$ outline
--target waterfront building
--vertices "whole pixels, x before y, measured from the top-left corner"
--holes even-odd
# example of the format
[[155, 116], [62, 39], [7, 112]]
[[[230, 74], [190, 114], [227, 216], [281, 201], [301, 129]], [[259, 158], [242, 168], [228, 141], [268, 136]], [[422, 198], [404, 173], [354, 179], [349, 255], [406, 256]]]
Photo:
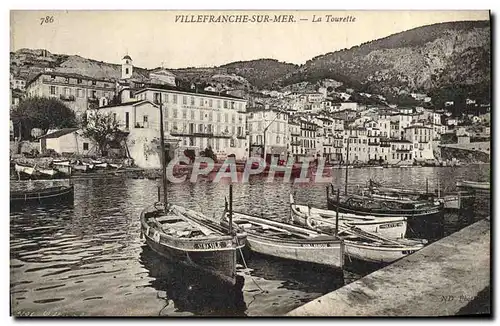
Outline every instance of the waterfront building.
[[[246, 115], [248, 130], [248, 138], [252, 155], [255, 156], [262, 155], [262, 151], [265, 145], [266, 160], [270, 162], [272, 157], [277, 157], [284, 160], [288, 157], [289, 143], [290, 137], [289, 132], [288, 121], [289, 117], [286, 113], [276, 109], [254, 108], [249, 108]], [[265, 144], [264, 143], [264, 134], [265, 136]]]
[[413, 152], [413, 158], [418, 161], [433, 160], [434, 158], [432, 143], [434, 139], [434, 132], [433, 128], [421, 125], [412, 125], [404, 129], [405, 137], [406, 140], [410, 141], [413, 145], [412, 154]]
[[289, 133], [289, 137], [288, 150], [290, 154], [291, 155], [292, 155], [295, 161], [298, 161], [299, 154], [301, 154], [303, 150], [302, 148], [302, 144], [300, 140], [301, 132], [300, 123], [296, 122], [292, 120], [289, 120], [288, 123]]
[[388, 161], [389, 164], [405, 165], [413, 163], [413, 144], [409, 140], [401, 139], [391, 139], [387, 142], [390, 144], [390, 153]]
[[[246, 110], [247, 100], [229, 95], [203, 91], [199, 90], [195, 87], [190, 89], [183, 89], [174, 86], [150, 84], [134, 93], [135, 100], [147, 101], [157, 105], [162, 103], [164, 110], [164, 123], [165, 131], [178, 140], [179, 151], [192, 150], [197, 155], [210, 146], [219, 159], [223, 159], [229, 156], [233, 156], [237, 159], [243, 159], [248, 157], [248, 146], [246, 138]], [[148, 120], [149, 125], [158, 128], [159, 124]]]
[[28, 97], [49, 97], [60, 99], [78, 115], [84, 114], [86, 110], [95, 108], [109, 104], [113, 99], [115, 95], [115, 81], [106, 79], [99, 79], [72, 73], [50, 72], [43, 72], [38, 74], [26, 84], [26, 92]]
[[315, 158], [321, 152], [318, 152], [322, 149], [317, 147], [317, 132], [318, 126], [314, 122], [306, 120], [305, 118], [300, 118], [299, 121], [301, 128], [301, 134], [299, 140], [302, 144], [302, 151], [299, 155], [303, 157]]
[[40, 153], [44, 154], [48, 150], [52, 150], [59, 154], [93, 155], [97, 153], [97, 148], [94, 142], [91, 140], [82, 136], [82, 131], [78, 128], [64, 128], [59, 130], [47, 133], [46, 135], [39, 137]]

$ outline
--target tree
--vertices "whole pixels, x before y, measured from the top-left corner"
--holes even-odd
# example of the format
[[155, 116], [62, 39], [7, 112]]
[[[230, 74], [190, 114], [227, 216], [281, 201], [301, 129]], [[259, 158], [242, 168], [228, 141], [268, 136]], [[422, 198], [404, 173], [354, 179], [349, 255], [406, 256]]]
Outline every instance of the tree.
[[114, 141], [118, 143], [125, 139], [126, 135], [119, 128], [119, 124], [111, 113], [103, 113], [97, 109], [92, 111], [88, 111], [88, 113], [82, 117], [82, 136], [83, 136], [92, 140], [97, 144], [100, 155], [107, 156], [107, 146]]
[[33, 128], [37, 128], [41, 129], [44, 135], [49, 129], [77, 127], [77, 121], [75, 113], [61, 101], [54, 98], [30, 97], [21, 101], [18, 106], [11, 111], [11, 117], [16, 133], [20, 139], [30, 138], [30, 133]]

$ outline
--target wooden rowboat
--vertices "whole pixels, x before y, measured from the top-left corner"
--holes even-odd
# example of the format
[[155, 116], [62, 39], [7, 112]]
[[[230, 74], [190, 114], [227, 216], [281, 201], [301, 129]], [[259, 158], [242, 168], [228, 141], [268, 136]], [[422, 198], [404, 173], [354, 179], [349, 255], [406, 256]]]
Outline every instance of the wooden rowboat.
[[108, 165], [112, 168], [119, 169], [123, 167], [123, 164], [115, 164], [111, 163]]
[[15, 166], [15, 171], [19, 174], [25, 174], [29, 176], [30, 176], [34, 175], [35, 171], [35, 167], [21, 165], [16, 163]]
[[100, 163], [94, 163], [94, 167], [97, 168], [102, 168], [104, 169], [108, 167], [108, 163], [104, 162]]
[[165, 211], [163, 203], [158, 203], [145, 209], [141, 214], [141, 233], [145, 238], [148, 245], [155, 252], [171, 261], [182, 263], [204, 271], [211, 274], [232, 285], [236, 284], [236, 263], [237, 251], [245, 246], [246, 232], [236, 232], [232, 234], [227, 234], [224, 229], [216, 222], [210, 220], [198, 212], [176, 205], [169, 205]]
[[36, 168], [36, 171], [45, 176], [52, 177], [53, 177], [58, 174], [58, 171], [54, 170], [55, 169], [45, 168]]
[[463, 187], [481, 190], [490, 190], [490, 182], [481, 182], [462, 180], [464, 181], [459, 181], [456, 183], [457, 187]]
[[73, 165], [73, 169], [77, 171], [87, 172], [87, 171], [91, 169], [89, 165]]
[[[373, 233], [391, 239], [405, 238], [407, 229], [407, 219], [404, 217], [380, 217], [360, 215], [353, 214], [339, 213], [339, 226], [347, 223], [364, 231]], [[307, 219], [310, 218], [312, 225], [328, 227], [332, 230], [334, 230], [336, 226], [336, 212], [331, 210], [327, 210], [309, 207], [304, 205], [298, 205], [293, 203], [293, 198], [291, 195], [291, 210], [293, 222], [302, 226], [307, 226]]]
[[[345, 253], [347, 258], [353, 258], [364, 261], [379, 263], [390, 263], [408, 255], [423, 248], [427, 241], [422, 239], [390, 239], [377, 234], [364, 231], [347, 223], [339, 226], [338, 233], [338, 237], [344, 240], [345, 248]], [[306, 221], [308, 228], [331, 234], [332, 229], [319, 225], [312, 224], [314, 218], [310, 215]]]
[[[312, 230], [305, 228], [270, 220], [247, 214], [236, 212], [233, 215], [233, 224], [243, 230], [247, 233], [247, 245], [250, 250], [261, 254], [298, 261], [314, 263], [336, 268], [342, 268], [344, 260], [344, 244], [339, 238]], [[220, 223], [227, 228], [228, 226], [228, 217], [226, 216]]]
[[10, 202], [11, 206], [26, 204], [51, 203], [70, 200], [73, 200], [74, 194], [74, 188], [73, 184], [68, 186], [59, 186], [46, 188], [38, 190], [22, 191], [10, 191]]
[[70, 166], [70, 161], [68, 160], [53, 160], [52, 163], [53, 165], [66, 166]]

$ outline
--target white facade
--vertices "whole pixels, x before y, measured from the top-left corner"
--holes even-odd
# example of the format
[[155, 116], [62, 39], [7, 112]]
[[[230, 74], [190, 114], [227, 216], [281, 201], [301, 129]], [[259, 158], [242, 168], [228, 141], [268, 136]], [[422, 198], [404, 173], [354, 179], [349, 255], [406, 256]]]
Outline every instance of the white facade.
[[276, 156], [285, 159], [288, 153], [288, 143], [290, 138], [288, 124], [288, 115], [282, 111], [259, 109], [257, 110], [251, 110], [247, 115], [247, 122], [250, 147], [257, 149], [258, 147], [258, 153], [262, 156], [262, 147], [264, 144], [264, 133], [265, 135], [265, 145], [266, 161], [269, 156]]

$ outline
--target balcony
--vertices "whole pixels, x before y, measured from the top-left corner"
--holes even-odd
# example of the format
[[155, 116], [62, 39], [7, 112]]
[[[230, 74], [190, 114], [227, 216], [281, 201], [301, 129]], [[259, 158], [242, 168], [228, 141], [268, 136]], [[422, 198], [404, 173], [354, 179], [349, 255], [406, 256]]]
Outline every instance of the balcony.
[[66, 101], [75, 101], [75, 96], [73, 95], [65, 95], [61, 94], [60, 97], [61, 100]]

